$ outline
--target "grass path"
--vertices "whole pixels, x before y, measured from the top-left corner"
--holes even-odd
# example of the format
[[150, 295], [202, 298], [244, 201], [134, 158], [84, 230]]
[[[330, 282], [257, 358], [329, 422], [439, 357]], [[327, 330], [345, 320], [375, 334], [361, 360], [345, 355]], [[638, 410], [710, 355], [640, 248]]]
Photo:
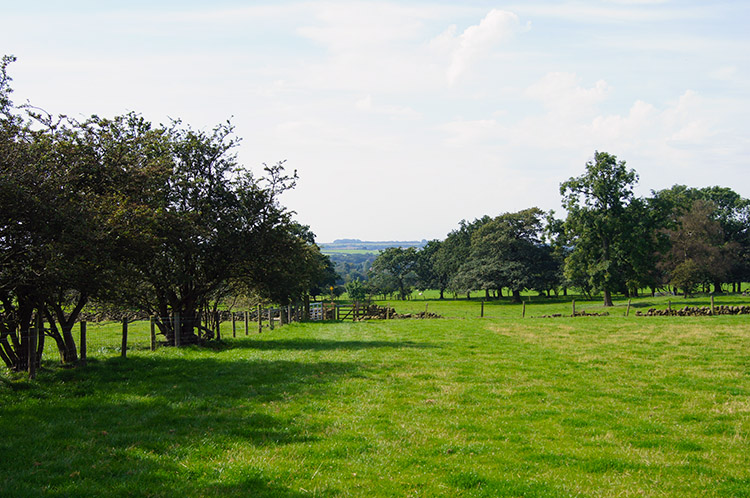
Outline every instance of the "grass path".
[[37, 381], [0, 380], [0, 496], [509, 496], [680, 496], [750, 497], [750, 327], [746, 316], [683, 319], [635, 318], [558, 319], [554, 320], [465, 319], [324, 324], [294, 324], [260, 336], [230, 340], [218, 349], [135, 351], [130, 358], [94, 361], [86, 368], [44, 370]]

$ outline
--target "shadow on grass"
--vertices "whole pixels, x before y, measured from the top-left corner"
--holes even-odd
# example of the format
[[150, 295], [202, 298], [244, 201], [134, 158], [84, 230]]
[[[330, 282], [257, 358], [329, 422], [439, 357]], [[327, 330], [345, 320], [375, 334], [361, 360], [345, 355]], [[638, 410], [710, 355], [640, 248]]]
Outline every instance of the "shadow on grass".
[[[175, 496], [301, 496], [283, 486], [283, 478], [243, 462], [241, 455], [254, 455], [256, 463], [264, 448], [313, 442], [324, 428], [303, 413], [305, 405], [297, 398], [322, 399], [330, 396], [329, 385], [342, 376], [354, 374], [361, 368], [357, 363], [240, 359], [223, 360], [209, 351], [185, 351], [187, 357], [159, 356], [91, 361], [87, 368], [43, 370], [38, 381], [23, 390], [0, 389], [0, 461], [4, 461], [4, 472], [0, 479], [0, 489], [12, 496], [129, 496], [137, 489], [139, 495]], [[215, 462], [223, 462], [217, 471]]]

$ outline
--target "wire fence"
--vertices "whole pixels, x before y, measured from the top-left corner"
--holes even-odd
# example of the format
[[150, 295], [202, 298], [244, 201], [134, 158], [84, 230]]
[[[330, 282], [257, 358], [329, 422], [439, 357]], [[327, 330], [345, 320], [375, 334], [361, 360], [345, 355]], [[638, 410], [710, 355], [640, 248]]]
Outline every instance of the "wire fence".
[[[76, 345], [78, 355], [83, 360], [94, 358], [105, 358], [119, 356], [127, 356], [127, 352], [152, 350], [181, 341], [185, 344], [211, 339], [223, 339], [240, 337], [261, 333], [289, 323], [310, 319], [309, 309], [306, 316], [303, 306], [272, 307], [266, 308], [259, 306], [251, 310], [241, 311], [219, 311], [202, 314], [200, 318], [192, 320], [176, 316], [129, 320], [82, 321], [75, 324], [71, 332]], [[49, 324], [44, 323], [45, 335], [41, 353], [41, 361], [62, 361], [60, 350], [51, 332]], [[176, 342], [174, 331], [177, 326], [183, 331]]]

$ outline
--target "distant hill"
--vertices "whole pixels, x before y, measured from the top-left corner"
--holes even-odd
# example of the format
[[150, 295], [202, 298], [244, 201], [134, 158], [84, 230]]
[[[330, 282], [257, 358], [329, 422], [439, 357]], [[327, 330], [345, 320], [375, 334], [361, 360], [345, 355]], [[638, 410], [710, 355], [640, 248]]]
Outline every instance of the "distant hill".
[[336, 271], [340, 275], [339, 285], [357, 279], [364, 281], [368, 280], [368, 274], [371, 264], [377, 257], [380, 251], [392, 247], [414, 247], [418, 249], [426, 246], [427, 240], [415, 241], [364, 241], [357, 239], [338, 239], [331, 243], [318, 243], [322, 253], [328, 255], [334, 264]]
[[322, 252], [326, 253], [331, 252], [354, 251], [363, 251], [374, 252], [391, 247], [413, 247], [420, 248], [426, 246], [427, 240], [415, 241], [363, 241], [359, 239], [337, 239], [330, 243], [320, 243], [318, 244]]

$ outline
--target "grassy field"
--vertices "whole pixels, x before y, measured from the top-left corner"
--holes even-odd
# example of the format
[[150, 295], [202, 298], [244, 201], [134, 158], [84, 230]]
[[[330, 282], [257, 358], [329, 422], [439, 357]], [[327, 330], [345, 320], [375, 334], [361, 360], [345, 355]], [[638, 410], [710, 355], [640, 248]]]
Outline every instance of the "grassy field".
[[325, 248], [320, 251], [324, 254], [353, 254], [362, 255], [364, 254], [368, 255], [370, 254], [375, 255], [379, 253], [381, 249], [327, 249]]
[[[377, 322], [294, 324], [260, 335], [227, 340], [215, 348], [158, 349], [155, 353], [137, 347], [126, 360], [114, 357], [91, 361], [89, 367], [76, 369], [45, 368], [34, 382], [0, 376], [0, 496], [463, 496], [510, 497], [607, 496], [750, 497], [750, 316], [697, 318], [623, 317], [517, 319], [518, 305], [497, 305], [496, 318], [468, 318], [479, 303], [445, 302], [442, 315], [463, 305], [466, 318]], [[570, 303], [549, 303], [545, 313], [556, 306], [567, 309]], [[401, 305], [423, 308], [425, 303], [414, 300]]]
[[[383, 305], [387, 304], [393, 307], [400, 313], [413, 313], [427, 310], [451, 318], [474, 318], [480, 316], [483, 293], [473, 292], [470, 301], [464, 298], [454, 299], [448, 295], [442, 300], [438, 300], [438, 291], [425, 291], [422, 296], [415, 292], [409, 301], [376, 301], [377, 304]], [[582, 296], [541, 297], [535, 294], [527, 294], [522, 296], [525, 306], [527, 317], [538, 317], [555, 314], [572, 315], [572, 300], [576, 300], [576, 312], [607, 313], [613, 316], [625, 316], [629, 299], [614, 297], [614, 307], [608, 308], [603, 307], [601, 299], [587, 299]], [[670, 305], [674, 310], [686, 306], [710, 306], [711, 300], [710, 295], [699, 295], [688, 298], [668, 296], [645, 297], [632, 298], [630, 314], [640, 311], [644, 312], [650, 308], [667, 309]], [[510, 298], [506, 297], [498, 300], [487, 300], [484, 304], [484, 316], [490, 318], [521, 318], [524, 305], [511, 302]], [[750, 297], [733, 294], [719, 294], [714, 297], [715, 305], [750, 305]]]

